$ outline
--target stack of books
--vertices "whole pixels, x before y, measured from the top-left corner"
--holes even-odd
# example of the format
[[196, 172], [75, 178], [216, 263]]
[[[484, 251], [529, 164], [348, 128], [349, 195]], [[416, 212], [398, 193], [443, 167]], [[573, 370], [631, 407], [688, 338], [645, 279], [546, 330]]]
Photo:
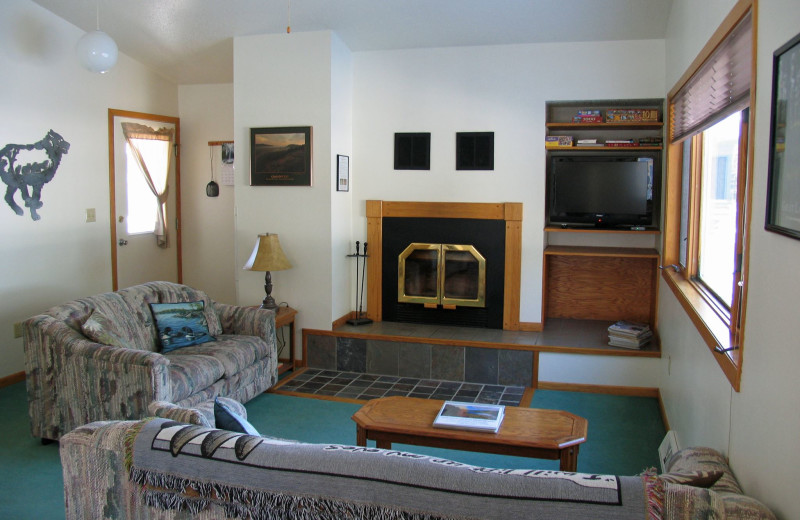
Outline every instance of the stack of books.
[[600, 110], [578, 110], [577, 114], [572, 118], [572, 123], [603, 123], [603, 117]]
[[605, 146], [610, 147], [634, 147], [638, 144], [632, 139], [617, 139], [615, 140], [606, 140]]
[[609, 345], [614, 346], [632, 349], [638, 349], [650, 342], [653, 336], [652, 329], [646, 324], [622, 320], [615, 323], [608, 327], [609, 341]]
[[644, 137], [638, 139], [637, 142], [639, 146], [654, 146], [658, 147], [662, 146], [662, 137]]
[[604, 143], [598, 141], [597, 139], [578, 139], [577, 142], [577, 146], [580, 147], [602, 147]]

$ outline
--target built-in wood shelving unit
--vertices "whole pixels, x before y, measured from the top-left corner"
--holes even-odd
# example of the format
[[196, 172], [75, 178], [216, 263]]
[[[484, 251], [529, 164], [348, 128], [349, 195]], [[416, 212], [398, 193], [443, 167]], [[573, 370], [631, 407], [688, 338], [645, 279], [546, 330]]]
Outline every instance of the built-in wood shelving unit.
[[[656, 321], [659, 253], [654, 247], [616, 247], [615, 242], [630, 242], [629, 236], [646, 235], [652, 240], [661, 232], [657, 229], [634, 230], [628, 229], [548, 226], [544, 228], [546, 243], [543, 261], [543, 322], [542, 343], [551, 345], [578, 346], [584, 349], [594, 343], [599, 354], [608, 350], [606, 327], [619, 319], [648, 323], [655, 330]], [[546, 135], [571, 135], [575, 144], [580, 139], [597, 139], [599, 143], [616, 140], [663, 137], [663, 99], [636, 99], [632, 100], [558, 101], [546, 103]], [[571, 121], [579, 110], [598, 110], [605, 117], [607, 110], [628, 108], [656, 109], [659, 121], [606, 122], [584, 123]], [[546, 148], [548, 156], [566, 151], [575, 153], [661, 151], [663, 146], [599, 146]], [[640, 355], [661, 356], [657, 333], [650, 345], [636, 352]], [[569, 243], [591, 242], [591, 245], [558, 245], [549, 243], [556, 236], [568, 232]]]

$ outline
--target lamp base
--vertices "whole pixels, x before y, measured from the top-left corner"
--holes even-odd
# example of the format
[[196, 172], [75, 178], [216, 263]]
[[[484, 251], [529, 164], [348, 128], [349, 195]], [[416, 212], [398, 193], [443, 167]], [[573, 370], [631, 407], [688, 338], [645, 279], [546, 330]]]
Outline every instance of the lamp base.
[[259, 308], [262, 309], [273, 310], [277, 310], [279, 306], [277, 304], [272, 298], [270, 302], [269, 302], [265, 299]]
[[264, 298], [260, 307], [262, 309], [275, 310], [279, 307], [274, 298], [271, 296], [272, 288], [273, 288], [270, 271], [266, 271], [264, 288], [266, 294]]

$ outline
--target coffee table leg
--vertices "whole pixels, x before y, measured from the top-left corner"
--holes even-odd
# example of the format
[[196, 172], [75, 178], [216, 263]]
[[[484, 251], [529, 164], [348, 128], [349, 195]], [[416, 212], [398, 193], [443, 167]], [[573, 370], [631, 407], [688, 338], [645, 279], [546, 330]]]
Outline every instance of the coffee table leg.
[[367, 434], [366, 429], [359, 425], [357, 425], [357, 445], [360, 446], [366, 446], [367, 444]]
[[561, 450], [560, 455], [560, 471], [569, 472], [577, 472], [577, 464], [579, 449], [579, 445], [575, 445]]

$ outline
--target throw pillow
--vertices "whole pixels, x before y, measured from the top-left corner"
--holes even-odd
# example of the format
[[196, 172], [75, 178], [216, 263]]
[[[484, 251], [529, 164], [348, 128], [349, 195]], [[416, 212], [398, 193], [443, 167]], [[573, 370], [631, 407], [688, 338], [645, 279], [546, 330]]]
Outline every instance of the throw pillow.
[[94, 310], [89, 316], [81, 325], [81, 332], [88, 338], [95, 342], [100, 344], [118, 347], [128, 347], [129, 343], [124, 336], [119, 330], [115, 322], [110, 319], [98, 310]]
[[194, 302], [170, 303], [151, 303], [150, 306], [158, 331], [162, 352], [166, 353], [184, 347], [215, 341], [214, 337], [210, 335], [204, 312], [204, 302], [199, 300]]
[[723, 471], [719, 470], [699, 470], [701, 471], [681, 472], [669, 472], [657, 476], [665, 482], [703, 488], [708, 488], [714, 485], [723, 475]]
[[243, 433], [255, 436], [260, 436], [257, 430], [245, 419], [235, 412], [229, 407], [223, 403], [217, 398], [215, 398], [214, 407], [215, 422], [217, 428], [239, 433]]

